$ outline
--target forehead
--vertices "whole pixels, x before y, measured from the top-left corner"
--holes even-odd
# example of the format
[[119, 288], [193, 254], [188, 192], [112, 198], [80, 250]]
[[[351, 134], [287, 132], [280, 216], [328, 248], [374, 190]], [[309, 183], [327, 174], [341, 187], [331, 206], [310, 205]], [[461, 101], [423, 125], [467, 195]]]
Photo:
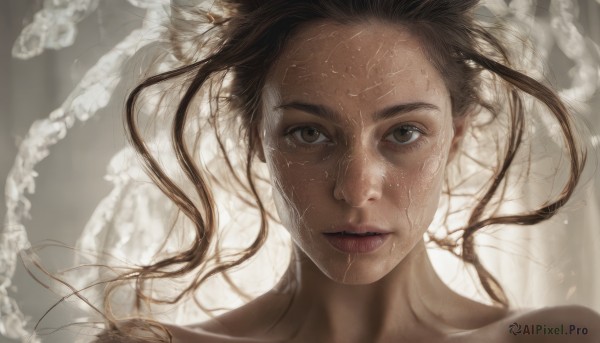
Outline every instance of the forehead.
[[370, 22], [347, 24], [325, 21], [306, 25], [290, 38], [283, 52], [270, 73], [267, 84], [279, 89], [282, 97], [291, 96], [302, 96], [322, 100], [344, 97], [363, 102], [368, 99], [375, 99], [381, 101], [418, 100], [430, 96], [437, 96], [446, 91], [441, 77], [429, 61], [419, 39], [407, 29], [400, 25]]

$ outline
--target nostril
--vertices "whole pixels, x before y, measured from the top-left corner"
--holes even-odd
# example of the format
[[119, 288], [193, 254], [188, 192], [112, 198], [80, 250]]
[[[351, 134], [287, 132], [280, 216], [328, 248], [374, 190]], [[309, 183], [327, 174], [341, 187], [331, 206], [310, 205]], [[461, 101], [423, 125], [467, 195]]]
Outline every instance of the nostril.
[[340, 168], [336, 180], [335, 178], [334, 197], [337, 200], [343, 200], [353, 207], [361, 207], [370, 202], [379, 199], [382, 193], [382, 188], [385, 183], [385, 171], [380, 169], [378, 164], [368, 159], [354, 157], [353, 162], [348, 160], [346, 164], [340, 164]]

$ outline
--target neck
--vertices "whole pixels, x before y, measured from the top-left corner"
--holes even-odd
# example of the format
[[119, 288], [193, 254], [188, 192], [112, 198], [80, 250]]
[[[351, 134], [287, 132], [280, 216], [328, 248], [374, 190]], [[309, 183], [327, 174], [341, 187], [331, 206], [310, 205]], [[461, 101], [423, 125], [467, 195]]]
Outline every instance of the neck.
[[401, 337], [408, 332], [419, 337], [419, 332], [440, 335], [451, 332], [453, 328], [468, 326], [461, 317], [456, 315], [455, 305], [464, 299], [447, 287], [435, 272], [427, 254], [424, 242], [420, 241], [402, 261], [387, 275], [374, 283], [363, 285], [351, 285], [335, 282], [322, 273], [298, 248], [294, 249], [295, 258], [290, 267], [274, 291], [290, 294], [289, 290], [293, 290], [294, 297], [285, 316], [286, 325], [294, 326], [293, 330], [298, 337], [314, 336], [314, 332], [323, 334], [327, 337], [318, 337], [319, 341], [343, 342], [385, 340], [385, 337]]

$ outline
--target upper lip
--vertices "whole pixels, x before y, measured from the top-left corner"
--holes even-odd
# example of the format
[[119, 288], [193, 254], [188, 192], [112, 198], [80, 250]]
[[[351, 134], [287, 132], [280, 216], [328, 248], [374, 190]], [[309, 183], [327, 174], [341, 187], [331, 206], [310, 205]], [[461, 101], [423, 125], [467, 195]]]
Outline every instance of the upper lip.
[[375, 233], [379, 233], [383, 234], [386, 233], [390, 233], [391, 231], [383, 229], [373, 225], [364, 224], [364, 225], [345, 224], [341, 225], [337, 225], [331, 230], [323, 233], [327, 234], [334, 233], [348, 232], [346, 233], [362, 234], [370, 232]]

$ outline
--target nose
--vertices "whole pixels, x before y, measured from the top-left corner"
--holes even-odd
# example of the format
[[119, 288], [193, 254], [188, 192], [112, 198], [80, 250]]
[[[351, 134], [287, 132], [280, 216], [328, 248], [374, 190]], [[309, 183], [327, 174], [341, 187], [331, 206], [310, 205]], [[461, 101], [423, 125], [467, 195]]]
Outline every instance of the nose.
[[339, 163], [336, 181], [334, 191], [334, 197], [335, 199], [344, 201], [353, 207], [363, 207], [376, 200], [381, 198], [382, 192], [382, 186], [384, 177], [380, 162], [363, 151], [348, 155]]

